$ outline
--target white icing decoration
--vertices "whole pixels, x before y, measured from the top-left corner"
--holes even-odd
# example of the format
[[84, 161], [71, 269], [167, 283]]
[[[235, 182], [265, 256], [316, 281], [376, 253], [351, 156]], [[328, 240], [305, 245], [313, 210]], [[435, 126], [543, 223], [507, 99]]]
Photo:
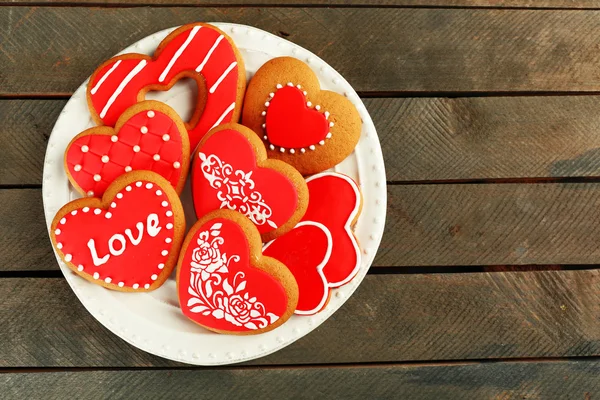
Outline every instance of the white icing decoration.
[[79, 265], [77, 269], [79, 270], [77, 271], [83, 271], [84, 268], [83, 265]]
[[59, 242], [58, 244], [57, 242], [57, 247], [58, 249], [62, 249], [63, 248], [63, 244]]
[[64, 225], [66, 222], [66, 218], [63, 217], [59, 222]]
[[90, 190], [90, 191], [87, 192], [87, 195], [91, 197], [92, 196], [94, 196], [94, 192]]
[[173, 224], [172, 223], [168, 223], [166, 226], [167, 229], [169, 230], [173, 228]]
[[111, 283], [112, 279], [110, 277], [106, 277], [104, 281], [107, 283]]
[[119, 288], [120, 287], [124, 287], [124, 281], [123, 283], [122, 281], [118, 283]]
[[201, 170], [205, 178], [209, 183], [212, 188], [216, 189], [216, 198], [221, 201], [220, 209], [226, 208], [240, 212], [250, 219], [255, 225], [262, 225], [266, 223], [273, 228], [277, 228], [276, 224], [269, 219], [272, 217], [272, 211], [269, 205], [264, 202], [262, 194], [255, 189], [255, 184], [251, 176], [253, 172], [246, 172], [242, 170], [236, 170], [230, 165], [221, 161], [217, 155], [211, 154], [207, 157], [204, 153], [200, 152], [199, 157], [201, 161]]
[[100, 273], [96, 272], [93, 274], [93, 278], [95, 279], [99, 279], [99, 274]]
[[96, 248], [94, 239], [90, 239], [87, 244], [88, 247], [90, 251], [92, 257], [93, 263], [95, 266], [99, 266], [105, 264], [108, 260], [110, 257], [109, 253], [102, 257], [98, 257], [98, 254]]
[[126, 166], [125, 169], [126, 172], [130, 172], [132, 171], [132, 167], [130, 166]]
[[111, 137], [111, 141], [114, 143], [118, 141], [118, 136], [114, 135], [112, 136]]
[[218, 79], [209, 90], [209, 93], [214, 94], [220, 84], [227, 76], [231, 71], [237, 65], [237, 61], [233, 61], [229, 66]]
[[138, 245], [141, 241], [143, 234], [144, 224], [141, 222], [136, 223], [136, 225], [138, 232], [138, 234], [137, 238], [134, 238], [132, 232], [129, 228], [125, 229], [125, 233], [126, 235], [133, 245]]
[[167, 218], [168, 217], [171, 217], [173, 214], [174, 213], [170, 210], [169, 209], [166, 213]]
[[94, 208], [94, 213], [95, 215], [99, 215], [100, 214], [102, 210], [98, 208], [96, 208], [95, 210]]
[[155, 161], [159, 161], [160, 160], [160, 156], [159, 154], [155, 154], [153, 157], [154, 162]]
[[180, 164], [178, 161], [176, 161], [173, 163], [173, 167], [176, 169], [180, 168], [181, 165]]
[[150, 286], [150, 284], [145, 284], [144, 287], [146, 289], [148, 289]]
[[147, 60], [141, 60], [138, 64], [125, 78], [119, 85], [115, 91], [111, 96], [100, 114], [100, 118], [105, 118], [106, 114], [116, 99], [121, 93], [127, 85], [147, 64]]
[[309, 149], [314, 151], [316, 147], [314, 145], [310, 145], [309, 148]]
[[117, 199], [122, 199], [123, 198], [123, 194], [121, 193], [119, 193], [116, 195]]
[[149, 182], [150, 183], [147, 183], [145, 187], [147, 188], [145, 189], [152, 189], [153, 185], [153, 184]]
[[117, 204], [114, 202], [112, 202], [110, 206], [112, 207], [110, 208], [116, 208]]
[[78, 172], [81, 171], [82, 167], [82, 166], [78, 164], [74, 166], [74, 171]]
[[222, 114], [219, 118], [213, 125], [211, 128], [211, 129], [220, 124], [223, 120], [235, 107], [235, 102], [233, 102]]
[[295, 149], [290, 149], [290, 151], [288, 151], [292, 154], [295, 154]]
[[167, 256], [168, 254], [168, 250], [163, 250], [161, 253], [162, 256]]
[[151, 278], [153, 281], [157, 280], [158, 276], [155, 274], [154, 273], [151, 277]]
[[93, 178], [95, 180], [93, 181], [99, 182], [101, 180], [101, 176], [99, 174], [95, 174]]
[[101, 159], [101, 160], [103, 163], [107, 163], [109, 162], [109, 158], [108, 155], [103, 155]]
[[83, 145], [81, 148], [81, 150], [83, 153], [87, 153], [89, 151], [89, 147], [87, 145]]
[[89, 207], [85, 207], [81, 210], [85, 213], [86, 213], [90, 210]]
[[[229, 257], [225, 253], [221, 253], [220, 246], [226, 242], [220, 235], [221, 223], [216, 223], [208, 230], [200, 233], [197, 240], [198, 247], [194, 248], [190, 265], [190, 279], [188, 289], [190, 297], [185, 306], [193, 313], [200, 313], [205, 316], [210, 315], [216, 319], [224, 319], [236, 326], [243, 326], [250, 330], [262, 329], [278, 320], [279, 316], [267, 311], [264, 305], [255, 296], [251, 296], [246, 289], [247, 284], [244, 272], [240, 271], [236, 273], [230, 284], [228, 275], [231, 262], [240, 262], [240, 258], [237, 254]], [[246, 312], [238, 312], [239, 308]]]
[[75, 216], [77, 214], [77, 210], [73, 210], [71, 213], [71, 215]]
[[143, 183], [141, 181], [137, 181], [135, 185], [139, 188], [142, 187]]
[[210, 58], [212, 54], [219, 44], [224, 37], [223, 35], [220, 35], [216, 40], [212, 47], [211, 48], [207, 53], [205, 57], [201, 63], [196, 69], [196, 72], [201, 72], [204, 67]]
[[155, 112], [151, 110], [150, 109], [147, 113], [148, 118], [153, 118], [155, 116]]
[[108, 212], [105, 214], [105, 218], [108, 219], [110, 219], [112, 217], [112, 213]]
[[[112, 255], [117, 256], [121, 255], [125, 250], [126, 248], [126, 243], [125, 238], [123, 235], [119, 234], [115, 234], [109, 239], [108, 243], [109, 251]], [[118, 241], [120, 244], [120, 248], [119, 250], [115, 249], [114, 244], [115, 241]]]
[[155, 192], [155, 193], [157, 196], [161, 196], [162, 195], [162, 191], [160, 189]]
[[134, 153], [135, 152], [139, 152], [140, 151], [140, 147], [139, 145], [135, 145], [133, 148]]
[[166, 207], [170, 204], [166, 201], [162, 201], [161, 204], [162, 207]]
[[139, 284], [135, 283], [132, 285], [133, 290], [134, 289], [138, 289], [139, 288]]
[[141, 133], [144, 134], [148, 133], [148, 128], [146, 126], [142, 126], [140, 129]]
[[170, 138], [171, 137], [167, 134], [164, 134], [162, 137], [163, 141], [167, 142]]
[[57, 228], [55, 231], [55, 235], [60, 235], [61, 234], [61, 230]]
[[192, 40], [198, 31], [200, 30], [201, 26], [195, 26], [190, 32], [184, 43], [178, 49], [170, 60], [168, 64], [161, 74], [159, 78], [159, 82], [163, 82], [170, 70], [186, 48]]
[[123, 60], [118, 60], [102, 77], [90, 91], [91, 95], [94, 95], [100, 88], [106, 79], [115, 71], [122, 61]]

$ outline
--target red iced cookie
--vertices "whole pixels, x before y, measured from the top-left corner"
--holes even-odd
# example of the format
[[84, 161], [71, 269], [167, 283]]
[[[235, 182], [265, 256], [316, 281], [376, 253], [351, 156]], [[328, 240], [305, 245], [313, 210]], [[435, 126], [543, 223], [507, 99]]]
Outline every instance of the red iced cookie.
[[102, 199], [94, 198], [85, 198], [72, 201], [60, 209], [52, 222], [50, 236], [56, 251], [70, 269], [86, 279], [111, 289], [124, 291], [139, 290], [144, 291], [156, 289], [167, 279], [177, 261], [178, 253], [185, 231], [185, 223], [183, 211], [178, 195], [165, 179], [154, 173], [146, 171], [134, 171], [118, 178], [107, 189]]
[[303, 219], [293, 230], [269, 243], [263, 249], [265, 255], [275, 258], [285, 264], [296, 278], [299, 288], [299, 301], [296, 314], [313, 314], [319, 311], [325, 306], [330, 294], [330, 288], [338, 287], [350, 281], [356, 274], [360, 266], [360, 250], [352, 229], [361, 210], [361, 195], [358, 187], [354, 181], [343, 174], [328, 172], [307, 178], [309, 193], [309, 206]]
[[145, 55], [133, 53], [117, 56], [102, 64], [93, 74], [90, 79], [87, 92], [88, 104], [94, 120], [99, 124], [114, 126], [118, 118], [127, 108], [144, 99], [146, 92], [153, 90], [169, 90], [180, 78], [189, 77], [196, 81], [199, 89], [194, 113], [187, 125], [192, 151], [205, 133], [221, 123], [238, 122], [246, 81], [243, 60], [232, 40], [219, 29], [207, 24], [195, 23], [180, 27], [167, 36], [160, 44], [152, 57]]
[[304, 179], [294, 168], [283, 162], [276, 160], [267, 160], [264, 146], [251, 130], [237, 124], [225, 124], [211, 131], [200, 143], [194, 156], [192, 167], [192, 191], [196, 213], [199, 218], [211, 211], [222, 209], [236, 210], [251, 220], [257, 227], [264, 241], [270, 240], [292, 229], [304, 214], [308, 201], [308, 193]]
[[91, 128], [77, 135], [69, 144], [65, 153], [64, 163], [69, 179], [75, 188], [83, 195], [101, 197], [108, 186], [119, 176], [133, 170], [148, 170], [161, 174], [180, 193], [186, 180], [189, 164], [189, 142], [184, 124], [174, 110], [162, 103], [154, 101], [145, 101], [130, 107], [118, 120], [114, 129], [107, 127], [99, 127]]
[[185, 240], [179, 260], [177, 278], [179, 302], [184, 315], [205, 328], [221, 333], [244, 334], [256, 334], [271, 330], [282, 324], [293, 314], [298, 298], [298, 289], [293, 276], [283, 264], [269, 257], [263, 257], [261, 253], [261, 239], [255, 226], [239, 213], [227, 210], [220, 210], [211, 213], [202, 218], [192, 227]]

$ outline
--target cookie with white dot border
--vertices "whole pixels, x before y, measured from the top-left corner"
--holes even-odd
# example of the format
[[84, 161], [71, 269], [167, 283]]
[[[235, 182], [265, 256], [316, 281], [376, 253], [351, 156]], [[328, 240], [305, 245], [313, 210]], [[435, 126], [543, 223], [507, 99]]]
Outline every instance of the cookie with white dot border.
[[68, 178], [77, 191], [83, 195], [101, 197], [108, 186], [119, 176], [134, 170], [143, 170], [154, 171], [169, 181], [179, 194], [185, 183], [189, 166], [190, 145], [186, 128], [184, 123], [173, 109], [165, 104], [157, 101], [144, 101], [129, 108], [120, 116], [114, 128], [104, 126], [87, 129], [73, 138], [65, 150], [64, 163]]
[[71, 201], [59, 210], [51, 223], [50, 236], [56, 252], [69, 268], [81, 277], [107, 288], [122, 291], [150, 291], [162, 286], [176, 264], [185, 232], [185, 217], [179, 197], [168, 181], [156, 173], [148, 171], [133, 171], [119, 177], [108, 187], [102, 198], [84, 198]]
[[279, 57], [266, 62], [251, 79], [246, 92], [242, 114], [242, 123], [252, 129], [263, 141], [267, 149], [268, 157], [281, 160], [293, 166], [304, 175], [314, 174], [330, 168], [342, 162], [355, 148], [360, 137], [362, 123], [358, 111], [347, 98], [337, 93], [321, 89], [318, 78], [308, 65], [297, 59], [290, 57]]

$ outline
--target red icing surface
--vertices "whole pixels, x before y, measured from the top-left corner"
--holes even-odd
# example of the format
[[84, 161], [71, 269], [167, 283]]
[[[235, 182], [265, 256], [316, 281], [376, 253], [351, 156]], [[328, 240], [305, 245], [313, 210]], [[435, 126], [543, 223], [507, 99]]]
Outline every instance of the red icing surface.
[[270, 275], [250, 265], [248, 241], [241, 227], [229, 219], [217, 218], [207, 222], [196, 231], [185, 252], [184, 258], [179, 267], [178, 278], [179, 301], [184, 315], [203, 326], [222, 331], [247, 331], [265, 327], [274, 322], [285, 313], [288, 303], [287, 293], [281, 283]]
[[[257, 227], [261, 234], [271, 231], [284, 224], [294, 215], [298, 202], [298, 194], [292, 181], [274, 169], [257, 167], [254, 151], [249, 141], [237, 131], [229, 129], [219, 131], [211, 135], [202, 145], [192, 167], [192, 191], [196, 213], [199, 219], [210, 211], [225, 208], [234, 209], [247, 216]], [[206, 157], [207, 161], [202, 160], [202, 156]]]
[[325, 276], [331, 287], [336, 287], [348, 282], [356, 274], [360, 260], [360, 254], [356, 240], [352, 234], [347, 232], [346, 227], [356, 215], [353, 215], [360, 205], [360, 197], [356, 183], [344, 175], [333, 173], [326, 173], [307, 180], [309, 192], [309, 204], [302, 221], [312, 221], [321, 223], [329, 229], [333, 239], [332, 253], [329, 261], [323, 270]]
[[[200, 66], [211, 49], [222, 34], [208, 26], [203, 26], [196, 33], [169, 70], [162, 82], [159, 79], [176, 53], [184, 44], [192, 32], [192, 27], [172, 39], [163, 49], [158, 58], [154, 61], [140, 54], [130, 54], [131, 58], [121, 59], [120, 63], [101, 84], [95, 93], [90, 93], [93, 107], [105, 125], [114, 126], [119, 116], [129, 107], [138, 102], [138, 93], [149, 85], [166, 85], [177, 75], [184, 72], [194, 74], [206, 82], [207, 100], [198, 123], [188, 131], [192, 151], [203, 135], [215, 125], [222, 116], [221, 123], [232, 122], [232, 111], [226, 112], [230, 105], [236, 102], [238, 87], [238, 66], [233, 67], [215, 89], [213, 94], [208, 91], [214, 86], [231, 64], [237, 61], [234, 49], [224, 37], [219, 43], [200, 72], [194, 72]], [[114, 100], [103, 117], [101, 113], [113, 95], [129, 74], [139, 65], [142, 60], [149, 62], [126, 84], [121, 92]], [[118, 60], [114, 60], [97, 73], [89, 84], [89, 88], [95, 88], [99, 81], [108, 73]]]
[[311, 108], [306, 105], [306, 99], [302, 91], [295, 87], [286, 86], [276, 91], [274, 96], [270, 101], [266, 116], [266, 129], [268, 141], [276, 146], [287, 148], [303, 148], [318, 144], [320, 141], [325, 139], [329, 129], [328, 121], [323, 114]]
[[[171, 251], [174, 228], [167, 229], [167, 224], [174, 224], [173, 215], [167, 217], [167, 212], [173, 212], [168, 198], [157, 184], [153, 183], [149, 190], [146, 186], [149, 182], [141, 181], [143, 186], [137, 187], [135, 183], [130, 185], [132, 191], [122, 190], [123, 198], [116, 197], [112, 200], [117, 207], [110, 206], [108, 210], [91, 208], [85, 213], [83, 207], [77, 210], [75, 215], [67, 214], [57, 226], [59, 233], [51, 232], [52, 236], [62, 247], [59, 251], [63, 257], [70, 254], [72, 258], [71, 263], [76, 266], [83, 266], [83, 270], [78, 273], [90, 275], [99, 274], [97, 279], [103, 280], [109, 276], [112, 284], [124, 283], [124, 287], [131, 287], [137, 283], [142, 288], [147, 284], [151, 285], [154, 281], [152, 275], [159, 277], [163, 270], [158, 266], [167, 262], [168, 256], [160, 254], [164, 250]], [[125, 249], [121, 255], [111, 254], [108, 241], [116, 234], [121, 234], [125, 242]], [[157, 214], [159, 231], [154, 237], [149, 233], [148, 218], [150, 214]], [[90, 239], [94, 240], [98, 260], [109, 254], [106, 264], [94, 265], [92, 252], [88, 246]], [[118, 252], [122, 249], [120, 240], [115, 240], [112, 248]], [[138, 241], [137, 245], [133, 244], [129, 236]], [[139, 222], [143, 225], [140, 238]], [[109, 218], [105, 217], [108, 211], [113, 215]], [[130, 229], [128, 237], [126, 229]], [[101, 210], [97, 215], [95, 210]], [[166, 201], [166, 206], [161, 205]]]
[[[72, 179], [87, 193], [92, 191], [95, 197], [101, 197], [108, 186], [118, 177], [126, 172], [125, 167], [129, 166], [134, 170], [150, 170], [158, 173], [170, 182], [172, 186], [176, 187], [181, 177], [183, 160], [182, 149], [182, 138], [177, 126], [169, 116], [158, 111], [154, 111], [154, 117], [148, 117], [148, 110], [144, 110], [128, 120], [115, 135], [118, 137], [118, 142], [113, 142], [110, 135], [96, 135], [92, 133], [78, 138], [70, 147], [66, 155], [67, 167]], [[140, 131], [143, 126], [148, 127], [148, 131], [145, 135]], [[105, 163], [101, 160], [104, 155], [108, 156], [109, 161]], [[97, 182], [93, 179], [96, 174], [100, 175], [101, 180]], [[82, 152], [83, 145], [87, 145], [90, 151]], [[155, 153], [161, 157], [157, 162], [153, 158]], [[135, 144], [141, 148], [139, 152], [134, 151]], [[169, 138], [166, 142], [162, 136], [169, 134]], [[174, 168], [174, 162], [179, 162], [179, 168]], [[80, 171], [75, 170], [76, 165], [82, 166]]]
[[301, 225], [284, 235], [267, 244], [263, 250], [263, 254], [281, 261], [293, 273], [299, 288], [299, 299], [296, 311], [305, 314], [313, 314], [321, 310], [325, 303], [329, 294], [329, 287], [321, 271], [323, 263], [327, 261], [329, 254], [328, 250], [330, 245], [327, 235], [320, 227], [313, 225]]

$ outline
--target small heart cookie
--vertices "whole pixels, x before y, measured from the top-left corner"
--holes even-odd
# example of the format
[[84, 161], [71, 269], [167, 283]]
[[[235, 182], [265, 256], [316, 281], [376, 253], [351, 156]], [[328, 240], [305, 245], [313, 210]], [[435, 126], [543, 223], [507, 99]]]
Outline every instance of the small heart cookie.
[[264, 246], [263, 253], [280, 261], [288, 267], [296, 279], [299, 287], [299, 300], [296, 313], [303, 315], [315, 314], [324, 308], [330, 296], [330, 288], [338, 287], [350, 281], [356, 274], [360, 266], [361, 255], [357, 241], [352, 231], [352, 226], [356, 221], [361, 210], [361, 195], [358, 187], [354, 181], [343, 174], [328, 172], [313, 176], [307, 179], [310, 199], [307, 211], [301, 221], [294, 229]]
[[185, 126], [175, 111], [166, 105], [156, 101], [144, 101], [127, 109], [117, 122], [114, 129], [109, 127], [96, 127], [88, 129], [74, 137], [65, 151], [64, 162], [68, 177], [74, 187], [83, 195], [101, 197], [108, 186], [118, 177], [133, 170], [146, 170], [156, 172], [169, 181], [179, 194], [186, 180], [189, 164], [189, 142]]
[[90, 281], [111, 289], [122, 291], [149, 291], [158, 288], [169, 276], [178, 259], [178, 253], [185, 233], [185, 222], [183, 209], [177, 194], [168, 182], [156, 173], [145, 171], [134, 171], [118, 177], [106, 190], [102, 199], [94, 198], [77, 199], [63, 206], [57, 213], [51, 224], [50, 237], [57, 253], [71, 270]]
[[224, 124], [209, 132], [199, 144], [192, 162], [192, 191], [196, 215], [200, 218], [212, 211], [220, 209], [236, 210], [246, 216], [256, 225], [264, 241], [270, 240], [292, 229], [305, 213], [308, 201], [308, 192], [305, 180], [294, 168], [282, 161], [267, 159], [264, 146], [254, 133], [247, 128], [237, 124]]
[[191, 229], [185, 239], [178, 263], [177, 277], [178, 297], [183, 314], [199, 325], [216, 332], [244, 335], [261, 333], [274, 329], [282, 324], [294, 313], [298, 300], [298, 288], [294, 277], [283, 264], [272, 258], [262, 256], [260, 236], [255, 226], [246, 218], [239, 213], [228, 210], [220, 210], [208, 214], [199, 220]]
[[319, 80], [309, 66], [295, 58], [281, 57], [270, 60], [259, 69], [250, 81], [245, 97], [242, 118], [243, 124], [251, 128], [264, 142], [267, 147], [268, 157], [284, 161], [295, 167], [304, 175], [314, 174], [330, 168], [344, 160], [354, 149], [359, 139], [361, 131], [361, 120], [357, 110], [347, 98], [334, 92], [321, 90]]
[[180, 27], [168, 35], [159, 45], [152, 58], [148, 55], [132, 53], [116, 56], [99, 66], [90, 78], [87, 89], [88, 106], [95, 122], [101, 125], [114, 126], [120, 115], [129, 107], [145, 99], [146, 92], [154, 90], [165, 91], [170, 89], [178, 80], [185, 77], [194, 79], [198, 86], [198, 94], [194, 113], [187, 125], [192, 151], [203, 136], [212, 128], [222, 123], [237, 122], [240, 114], [246, 81], [243, 59], [232, 39], [219, 29], [209, 24], [194, 23]]

